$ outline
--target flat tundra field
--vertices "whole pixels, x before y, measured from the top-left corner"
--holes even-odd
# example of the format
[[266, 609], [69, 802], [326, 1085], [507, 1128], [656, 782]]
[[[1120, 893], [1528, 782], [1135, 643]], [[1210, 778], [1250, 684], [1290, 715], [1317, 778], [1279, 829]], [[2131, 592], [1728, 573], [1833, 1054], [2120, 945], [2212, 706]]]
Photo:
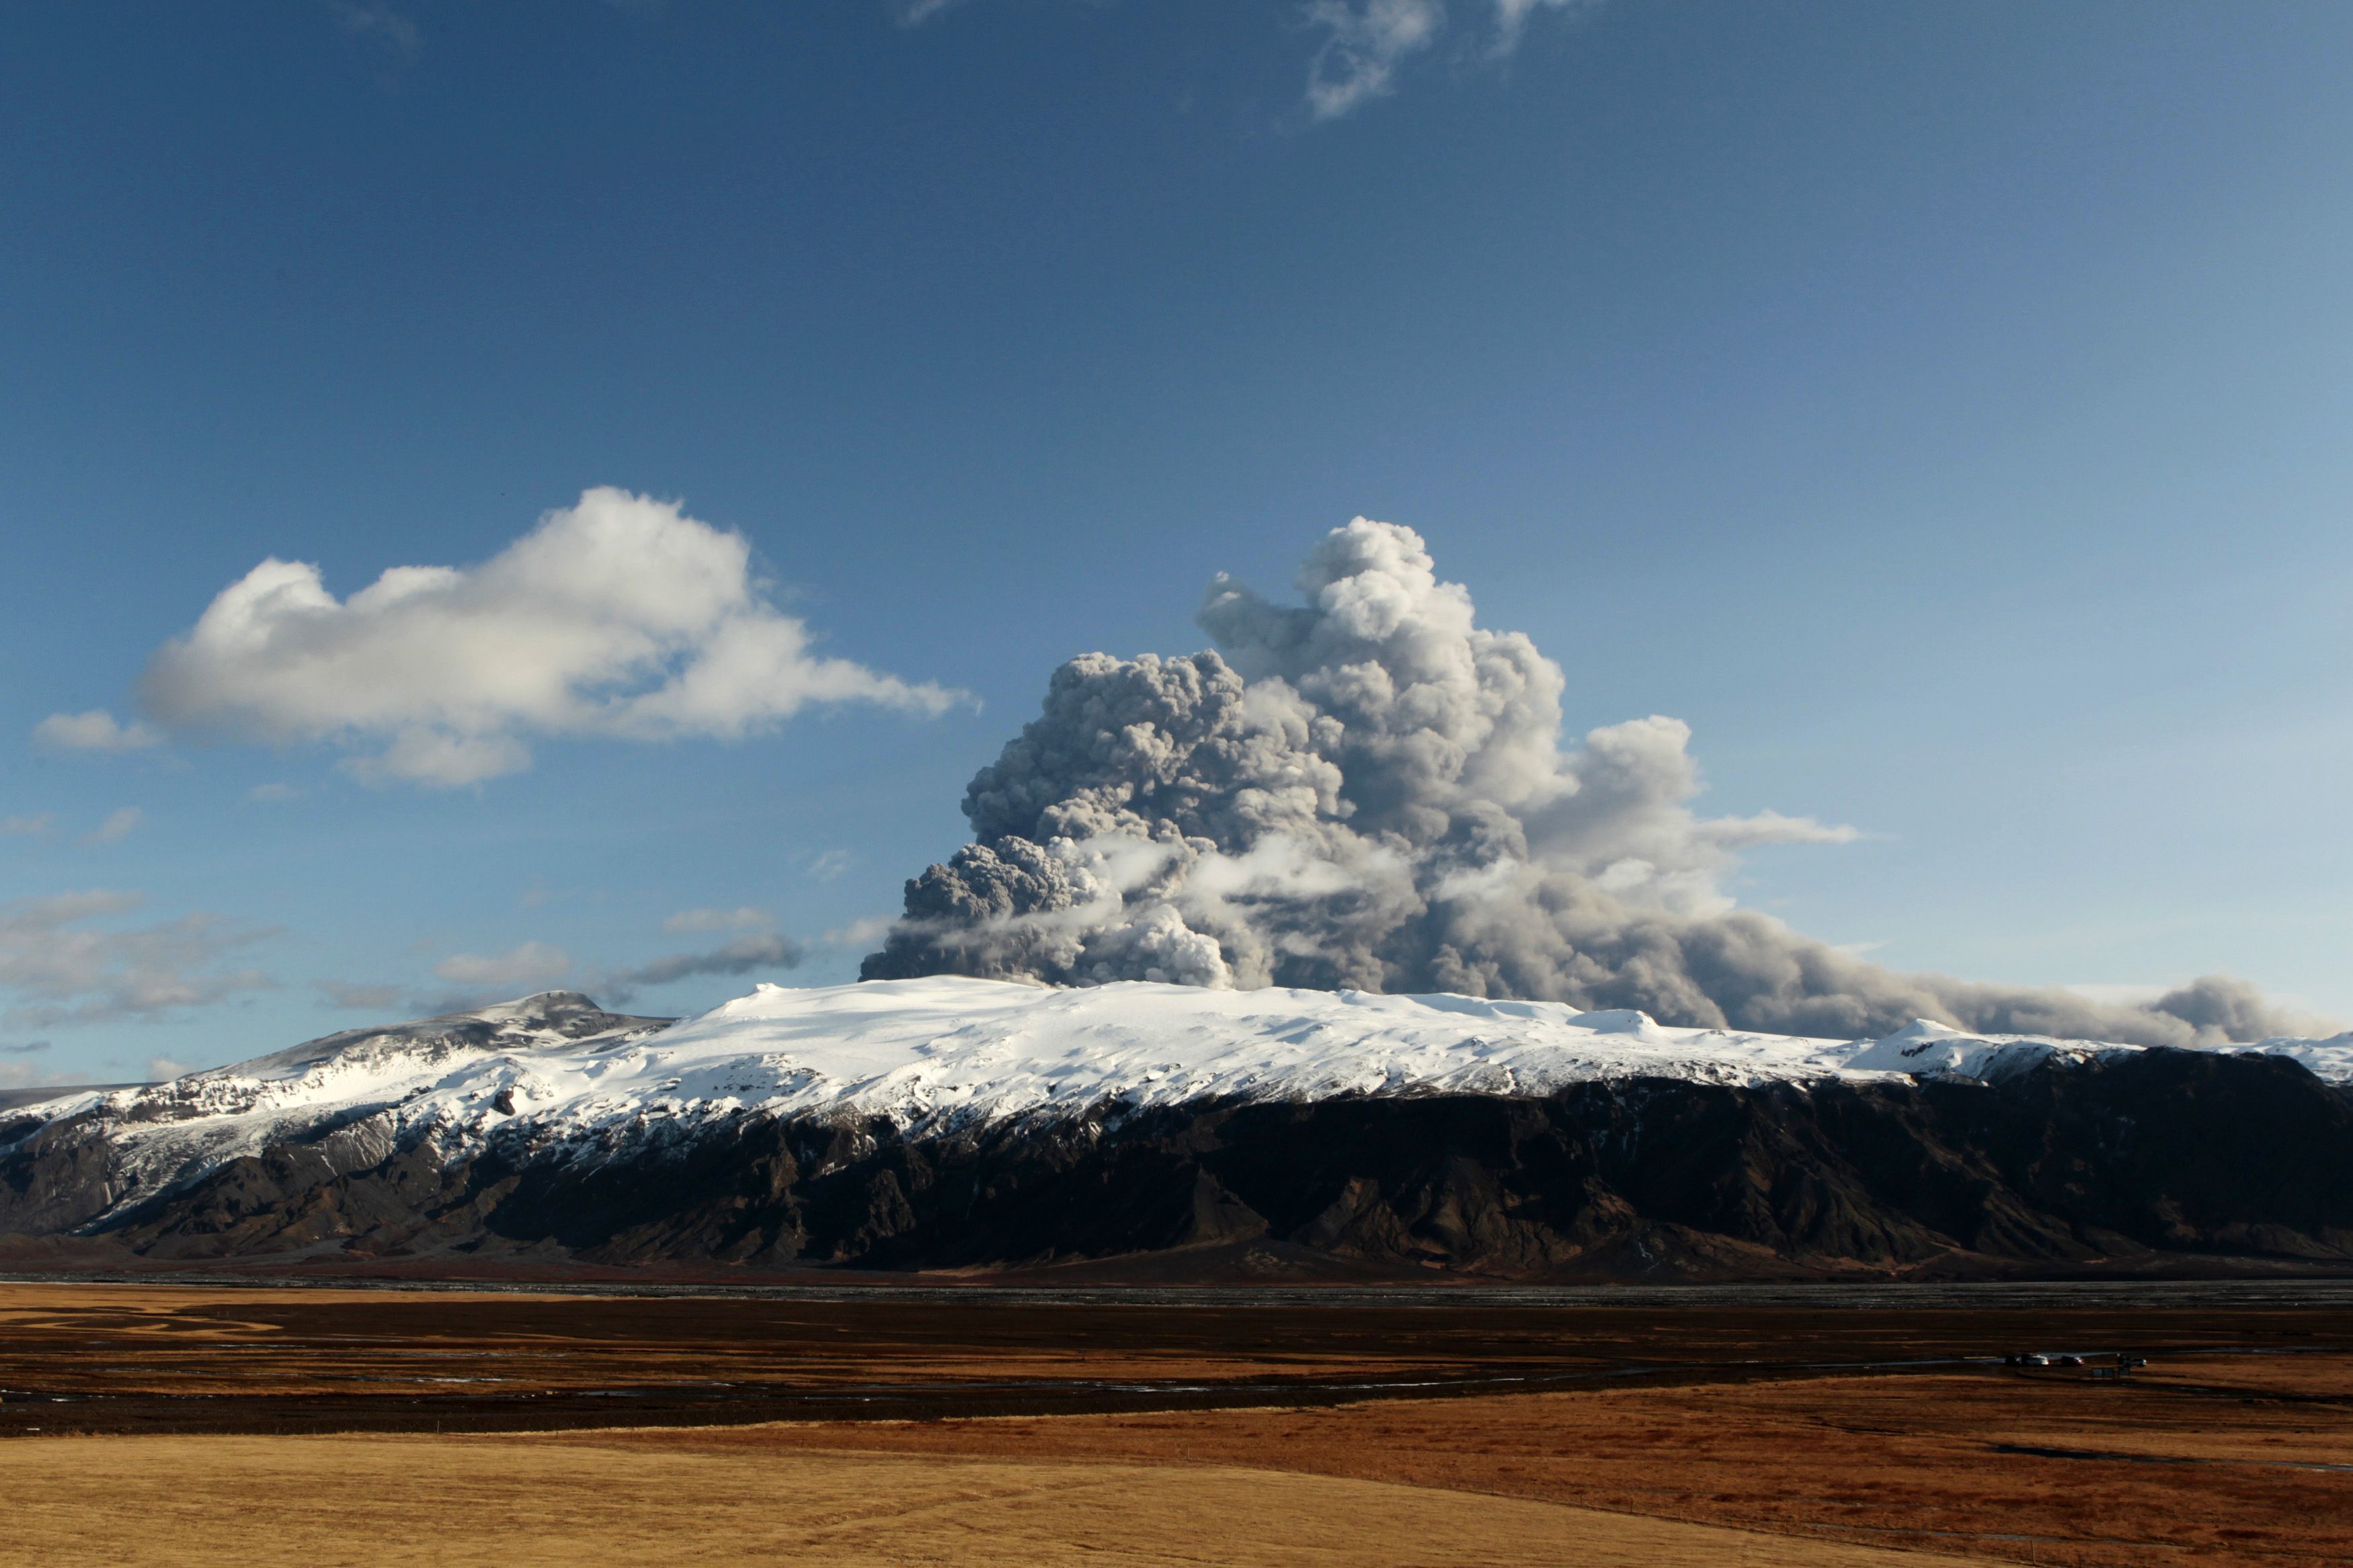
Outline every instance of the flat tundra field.
[[[2337, 1283], [1574, 1291], [800, 1289], [661, 1294], [37, 1281], [0, 1284], [0, 1563], [607, 1563], [1442, 1564], [2343, 1563], [2353, 1561], [2353, 1288]], [[2003, 1353], [2126, 1351], [2151, 1363], [2122, 1380], [2001, 1365]]]

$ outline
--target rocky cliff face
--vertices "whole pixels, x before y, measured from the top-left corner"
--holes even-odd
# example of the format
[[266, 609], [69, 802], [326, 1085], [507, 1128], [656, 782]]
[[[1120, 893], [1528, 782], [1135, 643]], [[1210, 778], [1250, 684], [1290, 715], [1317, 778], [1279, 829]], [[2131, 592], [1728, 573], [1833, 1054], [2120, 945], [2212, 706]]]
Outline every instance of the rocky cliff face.
[[[2041, 1056], [1993, 1080], [1880, 1074], [1745, 1084], [1651, 1077], [1599, 1077], [1534, 1094], [1440, 1092], [1192, 1102], [918, 1128], [887, 1116], [745, 1108], [559, 1127], [488, 1107], [470, 1131], [367, 1100], [285, 1121], [175, 1174], [142, 1162], [120, 1118], [137, 1107], [94, 1102], [0, 1117], [0, 1231], [99, 1236], [153, 1258], [522, 1256], [628, 1264], [670, 1260], [905, 1269], [1142, 1259], [1162, 1272], [1454, 1273], [1508, 1279], [2154, 1268], [2196, 1258], [2353, 1264], [2353, 1092], [2278, 1056], [2151, 1050]], [[575, 1008], [554, 1029], [573, 1047], [628, 1052], [659, 1025]], [[352, 1042], [323, 1057], [270, 1058], [296, 1076], [344, 1058]]]

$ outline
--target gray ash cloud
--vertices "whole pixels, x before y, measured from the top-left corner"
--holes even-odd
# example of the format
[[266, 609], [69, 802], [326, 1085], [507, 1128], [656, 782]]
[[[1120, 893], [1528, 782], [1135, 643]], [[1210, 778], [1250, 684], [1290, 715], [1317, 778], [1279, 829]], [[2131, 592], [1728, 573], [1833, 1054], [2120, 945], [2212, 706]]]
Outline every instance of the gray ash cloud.
[[868, 980], [948, 973], [1074, 985], [1138, 978], [1201, 985], [1458, 993], [1642, 1009], [1664, 1022], [1850, 1037], [1884, 1033], [1922, 1016], [1971, 1028], [2189, 1046], [2295, 1030], [2244, 982], [2209, 976], [2145, 1005], [2098, 1004], [2063, 991], [2008, 987], [1892, 972], [1733, 904], [1721, 884], [1743, 850], [1764, 844], [1845, 840], [1852, 830], [1779, 814], [1706, 818], [1691, 808], [1699, 785], [1685, 724], [1659, 715], [1603, 727], [1562, 744], [1563, 672], [1524, 635], [1479, 627], [1466, 589], [1439, 579], [1422, 541], [1411, 529], [1359, 519], [1326, 536], [1298, 574], [1304, 605], [1279, 605], [1220, 576], [1197, 618], [1217, 648], [1179, 658], [1082, 656], [1054, 672], [1041, 712], [969, 784], [964, 804], [974, 840], [906, 884], [904, 913], [860, 971]]

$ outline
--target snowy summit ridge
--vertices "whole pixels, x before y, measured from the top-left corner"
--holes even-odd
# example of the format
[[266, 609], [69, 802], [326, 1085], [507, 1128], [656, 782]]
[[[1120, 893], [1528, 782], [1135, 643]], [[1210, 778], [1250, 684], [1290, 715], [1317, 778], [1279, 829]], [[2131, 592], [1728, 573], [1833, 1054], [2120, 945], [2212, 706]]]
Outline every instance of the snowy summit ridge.
[[[606, 1149], [672, 1138], [748, 1113], [839, 1121], [879, 1119], [914, 1137], [995, 1123], [1062, 1120], [1208, 1103], [1453, 1094], [1540, 1097], [1577, 1083], [1642, 1079], [1748, 1086], [1939, 1074], [1996, 1082], [2052, 1058], [2137, 1053], [2142, 1047], [2027, 1037], [1971, 1035], [1923, 1020], [1879, 1040], [1843, 1041], [1662, 1026], [1638, 1011], [1588, 1012], [1553, 1003], [1268, 988], [1239, 992], [1139, 982], [1072, 989], [936, 975], [801, 990], [765, 984], [696, 1018], [675, 1022], [608, 1014], [577, 993], [551, 992], [479, 1011], [337, 1035], [167, 1083], [20, 1108], [18, 1118], [89, 1117], [105, 1124], [123, 1159], [123, 1198], [185, 1182], [230, 1160], [294, 1138], [316, 1142], [330, 1162], [363, 1163], [423, 1138], [459, 1156], [492, 1141]], [[2324, 1079], [2353, 1079], [2353, 1034], [2327, 1040], [2273, 1040], [2245, 1049], [2293, 1058]]]

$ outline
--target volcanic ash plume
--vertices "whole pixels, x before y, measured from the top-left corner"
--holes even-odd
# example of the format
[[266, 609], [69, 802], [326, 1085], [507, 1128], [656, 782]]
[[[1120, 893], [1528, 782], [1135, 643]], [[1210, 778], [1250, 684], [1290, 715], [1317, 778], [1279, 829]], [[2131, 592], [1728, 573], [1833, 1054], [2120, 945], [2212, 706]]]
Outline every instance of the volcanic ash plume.
[[1594, 730], [1568, 750], [1560, 744], [1563, 672], [1523, 635], [1480, 628], [1464, 587], [1438, 580], [1422, 540], [1411, 529], [1359, 519], [1326, 536], [1298, 575], [1304, 606], [1278, 606], [1220, 576], [1197, 618], [1219, 648], [1182, 658], [1081, 656], [1054, 672], [1041, 714], [973, 779], [963, 804], [975, 840], [906, 884], [905, 913], [861, 970], [868, 980], [948, 973], [1074, 985], [1137, 978], [1199, 985], [1461, 993], [1641, 1009], [1667, 1023], [1849, 1037], [1886, 1033], [1921, 1016], [1978, 1030], [2048, 1033], [2148, 1044], [2197, 1044], [2292, 1031], [2244, 983], [2210, 977], [2142, 1007], [1888, 972], [1732, 905], [1719, 879], [1752, 845], [1846, 840], [1852, 831], [1797, 816], [1701, 817], [1689, 806], [1699, 787], [1683, 722], [1657, 715]]

